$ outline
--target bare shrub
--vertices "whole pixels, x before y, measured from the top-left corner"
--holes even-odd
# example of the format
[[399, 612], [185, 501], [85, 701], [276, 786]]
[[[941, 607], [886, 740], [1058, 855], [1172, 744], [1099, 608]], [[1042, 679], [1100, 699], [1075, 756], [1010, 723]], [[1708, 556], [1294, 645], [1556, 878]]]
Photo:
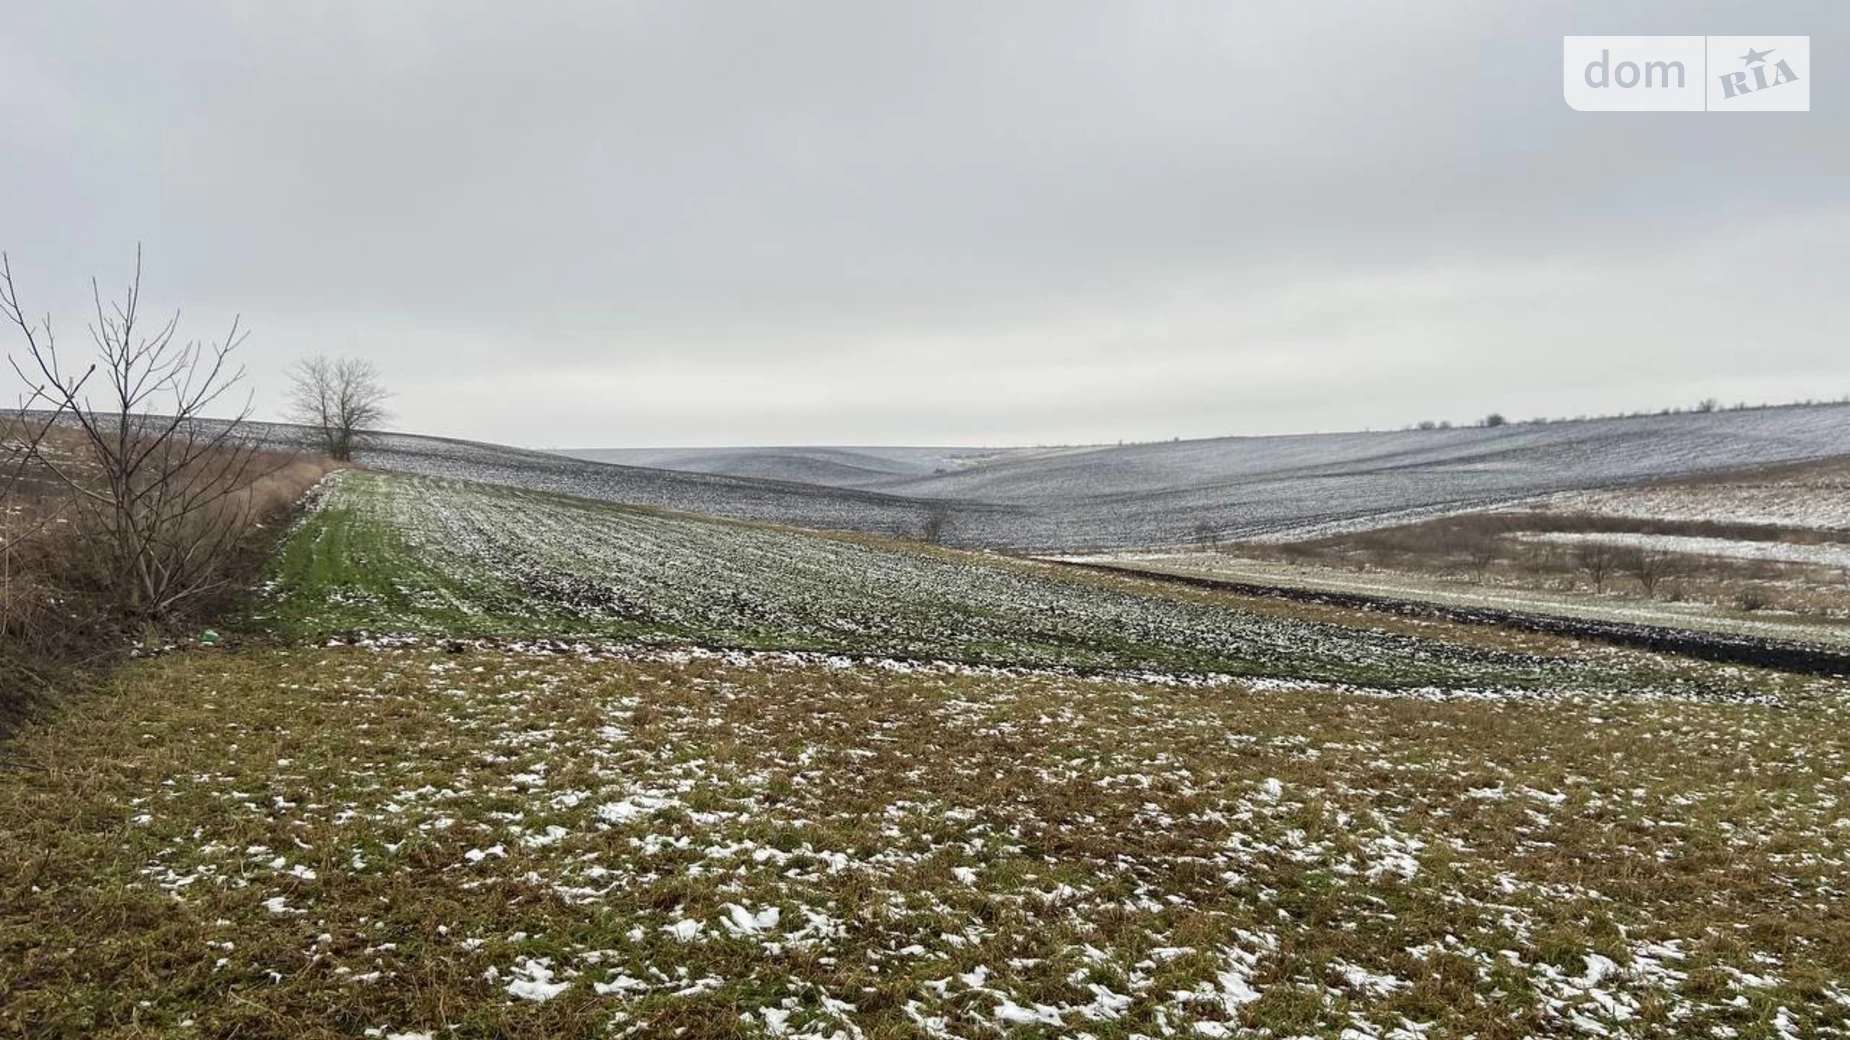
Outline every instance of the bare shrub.
[[951, 520], [950, 508], [948, 504], [936, 501], [927, 508], [921, 523], [921, 540], [931, 544], [942, 544], [949, 531]]
[[[66, 487], [34, 455], [61, 459], [68, 471], [84, 473], [90, 451], [86, 434], [72, 421], [47, 426], [43, 416], [0, 420], [0, 547], [0, 735], [22, 721], [45, 696], [70, 683], [77, 672], [116, 657], [138, 633], [135, 619], [122, 617], [96, 537]], [[277, 455], [258, 460], [262, 475], [222, 501], [209, 524], [241, 523], [244, 527], [221, 554], [215, 566], [224, 579], [210, 590], [229, 596], [240, 586], [233, 581], [255, 572], [279, 527], [267, 527], [266, 521], [287, 511], [334, 465], [324, 458]], [[185, 615], [170, 613], [160, 620], [166, 630], [218, 606], [217, 597], [184, 600]], [[34, 454], [24, 450], [42, 432]]]
[[1647, 549], [1635, 549], [1620, 554], [1617, 564], [1619, 570], [1635, 579], [1648, 597], [1654, 597], [1659, 583], [1677, 571], [1677, 558], [1671, 553]]
[[1218, 531], [1211, 522], [1204, 520], [1196, 523], [1193, 528], [1193, 537], [1197, 548], [1204, 552], [1213, 552], [1218, 546]]
[[[1297, 563], [1310, 563], [1319, 561], [1324, 558], [1326, 550], [1302, 543], [1284, 543], [1274, 547], [1273, 551], [1284, 559]], [[1363, 553], [1365, 559], [1371, 554]]]
[[1617, 566], [1619, 553], [1611, 544], [1594, 541], [1588, 541], [1580, 545], [1575, 552], [1575, 560], [1580, 571], [1585, 574], [1596, 592], [1603, 592], [1607, 582]]
[[1475, 580], [1480, 583], [1484, 582], [1490, 569], [1502, 555], [1504, 544], [1500, 534], [1494, 530], [1475, 530], [1465, 539], [1465, 552], [1470, 563]]
[[1736, 591], [1733, 598], [1734, 605], [1739, 609], [1748, 612], [1755, 612], [1771, 606], [1771, 599], [1763, 588], [1756, 585], [1746, 585]]

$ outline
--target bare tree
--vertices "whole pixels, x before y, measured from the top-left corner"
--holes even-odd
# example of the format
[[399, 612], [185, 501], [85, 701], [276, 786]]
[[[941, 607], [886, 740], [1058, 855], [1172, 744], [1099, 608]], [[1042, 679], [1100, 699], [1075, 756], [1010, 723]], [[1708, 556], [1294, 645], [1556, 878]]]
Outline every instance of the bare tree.
[[1205, 552], [1212, 552], [1217, 548], [1219, 532], [1212, 522], [1205, 520], [1200, 520], [1193, 527], [1194, 540], [1199, 550]]
[[[232, 356], [245, 337], [236, 318], [219, 342], [177, 341], [178, 313], [149, 329], [140, 322], [141, 254], [138, 248], [134, 275], [121, 300], [106, 307], [96, 280], [92, 279], [94, 361], [78, 372], [64, 366], [49, 317], [36, 322], [26, 316], [7, 257], [0, 253], [0, 313], [24, 334], [26, 360], [9, 359], [15, 372], [29, 385], [22, 417], [38, 405], [74, 426], [85, 449], [77, 459], [42, 450], [42, 440], [31, 442], [33, 461], [63, 487], [100, 572], [97, 576], [113, 597], [118, 614], [129, 621], [158, 619], [185, 601], [220, 587], [231, 548], [245, 527], [243, 490], [258, 476], [259, 452], [241, 433], [250, 400], [229, 420], [206, 417], [244, 379]], [[93, 407], [87, 388], [93, 386], [104, 403]]]
[[929, 544], [941, 544], [949, 530], [951, 519], [950, 505], [942, 502], [933, 502], [927, 509], [921, 525], [921, 539]]
[[1481, 584], [1485, 580], [1489, 570], [1501, 556], [1503, 545], [1497, 533], [1493, 531], [1485, 531], [1476, 533], [1467, 543], [1466, 550], [1476, 581]]
[[1618, 568], [1638, 581], [1647, 597], [1655, 597], [1656, 589], [1661, 581], [1675, 573], [1677, 560], [1672, 554], [1655, 550], [1639, 549], [1621, 555], [1618, 561]]
[[1617, 551], [1610, 544], [1594, 541], [1586, 541], [1579, 546], [1575, 555], [1576, 563], [1592, 582], [1596, 592], [1603, 592], [1605, 584], [1617, 565]]
[[383, 403], [390, 397], [373, 362], [358, 358], [330, 358], [324, 355], [301, 361], [291, 369], [287, 413], [290, 419], [316, 431], [324, 453], [337, 460], [348, 461], [366, 431], [377, 429], [389, 417]]

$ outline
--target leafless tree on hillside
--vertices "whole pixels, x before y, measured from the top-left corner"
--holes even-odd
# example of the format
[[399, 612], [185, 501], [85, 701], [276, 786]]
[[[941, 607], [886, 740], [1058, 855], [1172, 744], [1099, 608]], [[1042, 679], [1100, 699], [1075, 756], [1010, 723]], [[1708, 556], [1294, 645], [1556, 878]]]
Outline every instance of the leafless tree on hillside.
[[1618, 554], [1615, 548], [1609, 544], [1595, 541], [1581, 543], [1576, 552], [1575, 557], [1578, 566], [1587, 576], [1592, 583], [1596, 592], [1603, 592], [1605, 584], [1618, 564]]
[[1486, 578], [1489, 570], [1501, 556], [1503, 551], [1503, 544], [1497, 531], [1481, 531], [1474, 534], [1466, 545], [1466, 552], [1476, 581], [1481, 584]]
[[1194, 539], [1198, 549], [1203, 552], [1212, 552], [1217, 548], [1219, 532], [1209, 520], [1197, 521], [1193, 528]]
[[[8, 259], [0, 253], [0, 313], [22, 332], [26, 360], [8, 359], [28, 388], [22, 418], [42, 407], [81, 431], [81, 458], [42, 451], [42, 441], [32, 441], [32, 461], [63, 487], [103, 584], [125, 621], [151, 620], [222, 584], [223, 565], [246, 524], [244, 491], [258, 475], [260, 453], [242, 434], [250, 400], [229, 420], [206, 417], [244, 379], [232, 356], [246, 337], [235, 317], [223, 339], [215, 343], [176, 340], [178, 313], [150, 329], [140, 322], [141, 254], [138, 248], [134, 275], [121, 300], [105, 306], [96, 280], [92, 279], [94, 361], [78, 372], [64, 366], [49, 317], [34, 322], [23, 307]], [[101, 406], [91, 405], [90, 387], [104, 400]]]
[[1676, 569], [1676, 559], [1672, 554], [1656, 550], [1638, 549], [1621, 555], [1618, 561], [1619, 569], [1637, 580], [1647, 597], [1655, 597], [1657, 587], [1663, 579], [1672, 575]]
[[288, 408], [289, 419], [315, 430], [324, 453], [337, 460], [349, 461], [366, 431], [378, 428], [389, 417], [384, 405], [390, 395], [371, 361], [357, 358], [330, 358], [324, 355], [304, 360], [291, 369]]
[[947, 503], [935, 502], [928, 507], [921, 525], [921, 539], [931, 544], [941, 544], [948, 532], [951, 520], [950, 508]]

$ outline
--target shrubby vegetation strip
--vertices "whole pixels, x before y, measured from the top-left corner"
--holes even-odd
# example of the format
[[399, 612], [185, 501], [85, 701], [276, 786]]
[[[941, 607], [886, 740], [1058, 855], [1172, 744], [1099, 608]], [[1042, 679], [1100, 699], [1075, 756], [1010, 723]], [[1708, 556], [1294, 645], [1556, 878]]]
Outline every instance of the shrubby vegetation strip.
[[1691, 657], [1714, 662], [1824, 676], [1850, 676], [1850, 653], [1823, 645], [1792, 642], [1760, 637], [1479, 607], [1465, 607], [1371, 594], [1264, 584], [1145, 568], [1127, 564], [1060, 560], [1059, 565], [1086, 570], [1133, 575], [1148, 580], [1230, 592], [1240, 595], [1282, 599], [1550, 634]]

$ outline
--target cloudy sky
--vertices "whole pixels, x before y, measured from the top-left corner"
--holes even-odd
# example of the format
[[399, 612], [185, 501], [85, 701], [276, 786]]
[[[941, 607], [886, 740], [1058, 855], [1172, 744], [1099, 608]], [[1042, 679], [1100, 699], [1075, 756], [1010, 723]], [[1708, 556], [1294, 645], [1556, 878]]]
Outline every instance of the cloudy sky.
[[[245, 351], [259, 416], [275, 416], [286, 364], [321, 352], [372, 357], [389, 377], [400, 429], [538, 446], [830, 443], [1062, 443], [1397, 426], [1423, 418], [1586, 413], [1685, 403], [1850, 395], [1850, 4], [1436, 0], [1404, 4], [1157, 0], [497, 3], [106, 4], [9, 0], [0, 39], [0, 236], [31, 305], [58, 315], [66, 350], [79, 350], [87, 277], [119, 283], [144, 242], [148, 304], [185, 309], [184, 330], [209, 337], [236, 311], [254, 331]], [[1561, 35], [1759, 33], [1812, 36], [1811, 114], [1581, 114], [1563, 104]]]

